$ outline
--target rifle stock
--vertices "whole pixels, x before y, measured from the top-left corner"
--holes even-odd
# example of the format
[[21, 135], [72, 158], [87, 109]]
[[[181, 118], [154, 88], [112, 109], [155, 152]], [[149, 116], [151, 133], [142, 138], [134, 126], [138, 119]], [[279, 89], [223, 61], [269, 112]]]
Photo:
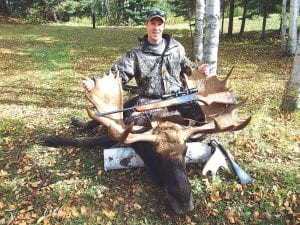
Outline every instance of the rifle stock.
[[155, 102], [143, 105], [136, 106], [135, 110], [138, 112], [140, 112], [148, 110], [156, 109], [170, 106], [178, 104], [177, 103], [175, 98], [174, 98], [172, 99], [171, 99]]

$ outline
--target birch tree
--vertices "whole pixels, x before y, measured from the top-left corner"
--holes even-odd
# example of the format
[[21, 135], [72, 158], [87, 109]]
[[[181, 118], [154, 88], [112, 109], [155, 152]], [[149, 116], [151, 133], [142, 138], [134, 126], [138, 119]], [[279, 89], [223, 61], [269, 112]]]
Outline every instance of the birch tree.
[[202, 61], [203, 53], [203, 37], [204, 19], [205, 1], [203, 0], [196, 0], [196, 5], [195, 20], [195, 24], [194, 43], [194, 57], [195, 61]]
[[299, 0], [290, 0], [290, 12], [289, 31], [289, 53], [292, 53], [290, 54], [295, 55], [297, 46], [297, 23], [299, 7], [298, 6], [300, 5]]
[[219, 44], [219, 28], [220, 6], [220, 1], [218, 0], [209, 0], [211, 1], [206, 1], [205, 9], [204, 24], [205, 22], [204, 33], [205, 33], [204, 38], [203, 58], [203, 62], [209, 64], [210, 68], [209, 71], [209, 75], [216, 75], [217, 69], [218, 46]]
[[282, 55], [286, 55], [287, 53], [287, 46], [286, 35], [287, 23], [286, 8], [287, 4], [287, 0], [282, 0], [282, 5], [281, 22], [281, 51]]
[[290, 3], [290, 12], [289, 35], [289, 53], [295, 55], [294, 59], [294, 63], [293, 70], [286, 89], [285, 94], [281, 108], [285, 111], [293, 111], [296, 109], [300, 109], [300, 48], [297, 49], [297, 23], [298, 15], [300, 4], [300, 0], [291, 0]]

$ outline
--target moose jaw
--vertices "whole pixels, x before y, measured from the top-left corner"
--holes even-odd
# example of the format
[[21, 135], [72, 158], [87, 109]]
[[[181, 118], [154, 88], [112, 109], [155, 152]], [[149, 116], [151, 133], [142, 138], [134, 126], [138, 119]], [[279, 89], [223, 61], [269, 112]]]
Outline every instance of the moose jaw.
[[[129, 125], [125, 125], [122, 112], [115, 113], [105, 116], [98, 116], [87, 107], [88, 115], [92, 118], [108, 128], [108, 132], [111, 138], [124, 144], [137, 146], [141, 143], [151, 143], [153, 147], [151, 152], [158, 162], [155, 169], [160, 171], [163, 186], [170, 204], [175, 213], [180, 214], [184, 214], [193, 209], [193, 200], [191, 188], [186, 171], [185, 158], [187, 147], [186, 143], [188, 139], [193, 136], [201, 137], [207, 134], [229, 131], [234, 131], [242, 129], [250, 122], [250, 117], [242, 121], [236, 121], [233, 115], [234, 110], [246, 102], [245, 101], [238, 104], [229, 105], [220, 103], [212, 103], [208, 105], [197, 102], [205, 117], [205, 123], [201, 125], [185, 127], [170, 121], [166, 118], [162, 118], [164, 122], [159, 121], [151, 121], [152, 127], [145, 132], [141, 133], [133, 132], [135, 130], [140, 130], [141, 127], [134, 124]], [[116, 75], [110, 73], [104, 75], [100, 78], [94, 78], [96, 86], [87, 96], [89, 100], [95, 107], [99, 113], [123, 109], [123, 91], [118, 72]], [[227, 81], [232, 71], [232, 68], [224, 80], [220, 80], [215, 76], [209, 77], [199, 74], [194, 70], [190, 70], [190, 74], [185, 74], [186, 83], [188, 88], [197, 88], [199, 96], [206, 96], [210, 94], [229, 91], [227, 85]], [[143, 151], [135, 149], [138, 155], [143, 155]]]

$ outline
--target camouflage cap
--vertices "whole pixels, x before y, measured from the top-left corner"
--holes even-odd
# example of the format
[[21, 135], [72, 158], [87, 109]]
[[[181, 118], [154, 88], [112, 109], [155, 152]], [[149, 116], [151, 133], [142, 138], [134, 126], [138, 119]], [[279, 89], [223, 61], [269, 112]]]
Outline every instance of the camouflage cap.
[[166, 17], [165, 12], [161, 10], [151, 10], [148, 14], [146, 22], [147, 20], [147, 22], [153, 19], [154, 18], [160, 18], [164, 23], [166, 19]]

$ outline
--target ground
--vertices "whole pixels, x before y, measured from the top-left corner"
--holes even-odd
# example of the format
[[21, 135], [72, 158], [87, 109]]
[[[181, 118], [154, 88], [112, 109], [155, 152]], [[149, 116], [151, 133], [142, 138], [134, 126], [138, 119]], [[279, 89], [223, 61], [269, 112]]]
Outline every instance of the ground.
[[[195, 202], [195, 209], [187, 215], [179, 216], [173, 215], [168, 206], [162, 189], [155, 186], [146, 174], [143, 168], [103, 172], [103, 157], [101, 148], [88, 149], [74, 148], [52, 148], [41, 145], [39, 141], [43, 135], [61, 134], [71, 136], [95, 135], [96, 131], [85, 133], [78, 130], [69, 125], [69, 118], [73, 115], [87, 120], [85, 108], [88, 104], [81, 86], [81, 80], [84, 76], [98, 75], [99, 71], [107, 72], [109, 67], [129, 49], [138, 43], [136, 37], [145, 33], [143, 28], [123, 27], [102, 27], [95, 30], [87, 27], [0, 24], [0, 85], [1, 89], [0, 104], [0, 224], [231, 224], [296, 224], [299, 220], [299, 175], [299, 132], [300, 117], [299, 112], [285, 113], [280, 111], [281, 100], [291, 71], [293, 58], [280, 58], [280, 44], [277, 38], [276, 31], [268, 33], [267, 43], [259, 42], [259, 33], [249, 31], [243, 40], [227, 39], [225, 35], [221, 37], [219, 52], [218, 76], [222, 77], [235, 65], [230, 84], [239, 100], [248, 98], [246, 105], [239, 112], [241, 117], [252, 116], [252, 123], [242, 131], [217, 135], [218, 139], [229, 149], [242, 167], [255, 178], [251, 185], [240, 185], [235, 178], [222, 171], [213, 183], [210, 176], [205, 177], [201, 176], [202, 165], [188, 165], [187, 170], [192, 185]], [[188, 30], [168, 29], [171, 34], [185, 46], [190, 56], [192, 51], [192, 41]]]

